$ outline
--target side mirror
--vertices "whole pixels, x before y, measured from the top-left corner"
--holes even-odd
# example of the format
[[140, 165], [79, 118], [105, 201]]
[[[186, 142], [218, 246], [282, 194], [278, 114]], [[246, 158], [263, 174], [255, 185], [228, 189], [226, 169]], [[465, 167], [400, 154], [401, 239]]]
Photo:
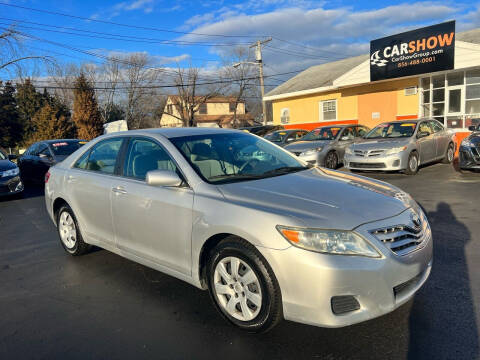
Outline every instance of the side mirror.
[[146, 182], [148, 185], [155, 186], [173, 187], [177, 187], [181, 185], [183, 181], [176, 173], [172, 171], [162, 170], [153, 170], [146, 173]]
[[427, 137], [431, 134], [427, 132], [418, 132], [417, 134], [417, 138], [419, 139], [422, 138]]
[[470, 126], [468, 128], [469, 131], [476, 131], [477, 129], [478, 128], [474, 125]]
[[13, 154], [9, 154], [8, 156], [8, 160], [13, 160], [17, 159], [17, 155]]

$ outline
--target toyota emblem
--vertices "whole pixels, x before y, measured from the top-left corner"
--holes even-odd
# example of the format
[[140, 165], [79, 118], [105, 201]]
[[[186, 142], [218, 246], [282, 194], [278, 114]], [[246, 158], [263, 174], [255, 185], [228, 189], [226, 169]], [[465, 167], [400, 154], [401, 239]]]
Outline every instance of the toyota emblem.
[[412, 211], [411, 215], [410, 216], [413, 223], [415, 227], [419, 228], [421, 225], [421, 220], [419, 216], [416, 212]]

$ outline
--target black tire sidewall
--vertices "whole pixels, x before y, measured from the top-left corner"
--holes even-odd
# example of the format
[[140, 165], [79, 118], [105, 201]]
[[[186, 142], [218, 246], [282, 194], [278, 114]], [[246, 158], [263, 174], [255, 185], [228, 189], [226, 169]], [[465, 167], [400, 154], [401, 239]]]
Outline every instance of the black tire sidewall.
[[[231, 243], [226, 243], [221, 245], [212, 251], [207, 270], [207, 278], [209, 291], [211, 298], [217, 309], [222, 315], [226, 319], [230, 322], [239, 327], [250, 332], [261, 332], [270, 328], [270, 324], [274, 321], [271, 311], [275, 300], [272, 293], [268, 287], [275, 286], [274, 282], [269, 273], [266, 264], [262, 264], [263, 260], [249, 248], [242, 248], [241, 244]], [[230, 256], [236, 257], [247, 263], [255, 273], [259, 281], [262, 293], [262, 305], [259, 314], [252, 320], [245, 322], [234, 318], [225, 311], [218, 301], [217, 296], [214, 290], [214, 270], [219, 261]]]
[[[56, 222], [57, 220], [57, 233], [59, 237], [60, 242], [65, 251], [74, 256], [83, 254], [84, 250], [82, 247], [83, 241], [77, 221], [75, 216], [71, 208], [67, 205], [63, 205], [57, 213]], [[75, 245], [72, 249], [67, 247], [62, 240], [60, 233], [59, 226], [60, 217], [63, 212], [68, 212], [72, 218], [74, 222], [76, 231], [76, 238]]]
[[[409, 154], [407, 166], [406, 173], [409, 175], [414, 175], [418, 172], [419, 166], [419, 158], [417, 153], [415, 152], [413, 152]], [[415, 169], [413, 171], [410, 166], [410, 161], [412, 157], [416, 157], [417, 162], [416, 160], [417, 165]]]

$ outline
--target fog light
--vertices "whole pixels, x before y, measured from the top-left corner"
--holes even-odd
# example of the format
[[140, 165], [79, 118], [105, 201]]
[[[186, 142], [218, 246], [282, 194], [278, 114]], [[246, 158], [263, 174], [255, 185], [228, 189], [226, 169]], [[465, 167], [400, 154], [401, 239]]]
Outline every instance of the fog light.
[[331, 298], [331, 302], [332, 312], [337, 315], [339, 315], [354, 311], [360, 309], [360, 305], [356, 298], [353, 296], [350, 295], [346, 296], [335, 296]]
[[400, 160], [396, 159], [398, 160], [396, 160], [393, 162], [393, 166], [396, 167], [400, 165]]
[[17, 185], [15, 189], [16, 193], [18, 191], [22, 191], [24, 188], [23, 183], [20, 181]]

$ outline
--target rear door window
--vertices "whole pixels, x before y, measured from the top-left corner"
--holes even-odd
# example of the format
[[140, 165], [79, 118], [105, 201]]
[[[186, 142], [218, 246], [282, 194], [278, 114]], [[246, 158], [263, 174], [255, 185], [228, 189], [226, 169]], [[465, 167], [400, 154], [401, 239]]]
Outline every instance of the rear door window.
[[114, 138], [112, 139], [104, 140], [94, 146], [91, 151], [86, 166], [87, 170], [97, 171], [102, 173], [111, 174], [115, 174], [115, 169], [117, 165], [117, 160], [123, 140], [123, 138]]
[[134, 178], [140, 180], [145, 180], [147, 172], [154, 170], [161, 170], [177, 172], [176, 165], [170, 156], [162, 146], [151, 140], [140, 138], [135, 138], [130, 141], [125, 159], [124, 172], [123, 176]]

